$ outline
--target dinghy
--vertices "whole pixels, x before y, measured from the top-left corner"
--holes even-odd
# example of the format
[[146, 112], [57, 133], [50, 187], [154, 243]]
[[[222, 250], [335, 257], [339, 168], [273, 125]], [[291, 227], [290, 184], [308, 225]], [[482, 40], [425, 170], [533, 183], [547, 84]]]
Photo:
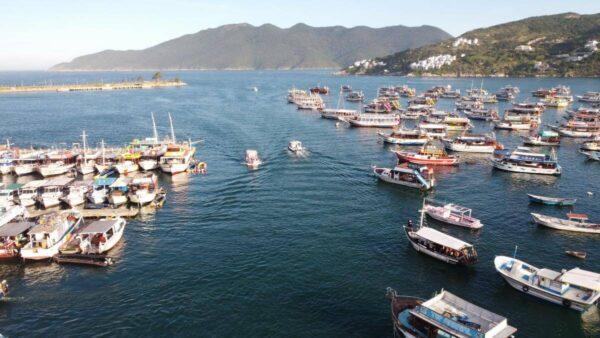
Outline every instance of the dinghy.
[[542, 196], [540, 195], [528, 194], [528, 196], [530, 200], [530, 202], [544, 204], [549, 205], [566, 206], [570, 206], [575, 204], [577, 200], [576, 198], [559, 198]]
[[572, 256], [582, 259], [585, 259], [587, 255], [587, 253], [582, 251], [574, 251], [569, 250], [565, 251], [566, 254]]

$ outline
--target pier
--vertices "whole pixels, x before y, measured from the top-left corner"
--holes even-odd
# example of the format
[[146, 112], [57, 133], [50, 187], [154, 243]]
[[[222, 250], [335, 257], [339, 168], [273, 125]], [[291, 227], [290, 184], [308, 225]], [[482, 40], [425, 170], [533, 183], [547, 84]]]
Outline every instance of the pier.
[[147, 89], [167, 87], [179, 87], [187, 85], [185, 82], [176, 79], [174, 80], [162, 80], [140, 81], [130, 81], [107, 83], [102, 82], [94, 83], [72, 84], [59, 84], [37, 85], [4, 86], [0, 86], [0, 94], [2, 94], [36, 92], [61, 92], [84, 91], [106, 91], [117, 90], [140, 89]]

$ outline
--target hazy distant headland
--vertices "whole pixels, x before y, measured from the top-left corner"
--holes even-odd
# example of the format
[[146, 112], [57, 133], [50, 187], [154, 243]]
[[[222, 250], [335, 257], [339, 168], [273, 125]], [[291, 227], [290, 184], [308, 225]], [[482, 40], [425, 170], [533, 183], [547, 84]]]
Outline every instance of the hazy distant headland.
[[204, 30], [191, 34], [182, 36], [143, 50], [128, 50], [124, 51], [108, 50], [93, 54], [78, 57], [71, 61], [53, 66], [50, 71], [178, 70], [242, 70], [265, 69], [318, 69], [331, 68], [338, 69], [349, 65], [358, 60], [378, 57], [401, 51], [434, 43], [451, 38], [451, 34], [433, 26], [407, 27], [402, 25], [379, 28], [373, 28], [362, 26], [347, 28], [339, 26], [327, 27], [313, 27], [303, 24], [298, 24], [288, 28], [280, 28], [270, 24], [255, 26], [248, 24], [232, 24]]

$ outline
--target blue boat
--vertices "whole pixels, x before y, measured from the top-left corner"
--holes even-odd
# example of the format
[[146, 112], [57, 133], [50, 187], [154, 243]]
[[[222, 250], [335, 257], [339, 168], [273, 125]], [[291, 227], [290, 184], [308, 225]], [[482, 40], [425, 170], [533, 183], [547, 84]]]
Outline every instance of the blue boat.
[[566, 206], [571, 206], [575, 204], [577, 200], [576, 198], [558, 198], [542, 196], [538, 195], [528, 194], [528, 196], [530, 200], [530, 202], [543, 204], [547, 205]]

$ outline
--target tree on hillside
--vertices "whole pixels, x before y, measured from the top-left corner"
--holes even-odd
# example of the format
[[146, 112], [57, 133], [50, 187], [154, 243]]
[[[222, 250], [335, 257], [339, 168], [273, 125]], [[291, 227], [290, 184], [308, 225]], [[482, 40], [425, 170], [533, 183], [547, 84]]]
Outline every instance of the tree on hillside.
[[158, 81], [162, 79], [162, 75], [161, 72], [157, 72], [153, 75], [152, 79], [155, 81]]

